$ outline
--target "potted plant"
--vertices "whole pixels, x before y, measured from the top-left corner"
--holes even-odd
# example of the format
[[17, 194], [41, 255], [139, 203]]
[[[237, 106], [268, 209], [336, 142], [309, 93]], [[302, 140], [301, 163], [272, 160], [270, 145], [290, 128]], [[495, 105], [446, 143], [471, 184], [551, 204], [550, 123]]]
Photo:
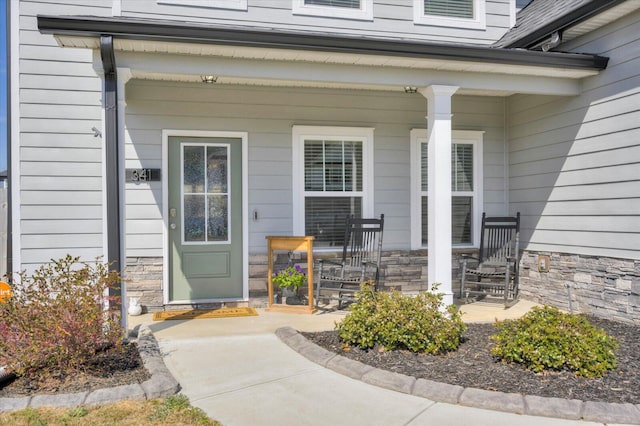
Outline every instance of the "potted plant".
[[[298, 265], [290, 266], [277, 272], [272, 275], [272, 283], [279, 288], [283, 290], [283, 296], [287, 296], [288, 298], [297, 297], [298, 290], [305, 282], [307, 278], [304, 270]], [[286, 300], [288, 304], [292, 301]]]

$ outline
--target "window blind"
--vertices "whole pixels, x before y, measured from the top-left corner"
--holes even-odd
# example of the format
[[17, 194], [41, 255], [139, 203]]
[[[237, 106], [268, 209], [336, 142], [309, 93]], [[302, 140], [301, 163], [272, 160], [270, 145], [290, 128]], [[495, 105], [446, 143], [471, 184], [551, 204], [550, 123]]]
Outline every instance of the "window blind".
[[[452, 144], [451, 163], [452, 175], [451, 179], [452, 185], [451, 187], [452, 191], [473, 191], [474, 187], [473, 178], [473, 144]], [[421, 146], [421, 191], [428, 191], [428, 144], [424, 143]]]
[[424, 0], [424, 15], [432, 15], [459, 18], [465, 18], [474, 19], [474, 0]]
[[304, 184], [305, 192], [321, 192], [327, 195], [309, 194], [305, 196], [305, 235], [315, 236], [314, 245], [319, 247], [338, 246], [343, 245], [345, 217], [352, 214], [358, 217], [362, 216], [362, 197], [360, 193], [363, 189], [363, 141], [327, 140], [304, 140]]
[[[472, 244], [472, 219], [473, 197], [452, 196], [452, 221], [451, 219], [452, 229], [452, 245]], [[424, 195], [421, 199], [422, 217], [421, 215], [422, 235], [422, 245], [428, 245], [428, 197]]]
[[357, 141], [337, 141], [315, 140], [305, 140], [304, 145], [305, 191], [330, 191], [339, 192], [362, 191], [362, 143]]
[[[473, 144], [468, 144], [452, 143], [451, 163], [452, 217], [452, 244], [472, 244], [472, 238], [473, 196], [462, 196], [457, 193], [474, 191], [474, 183]], [[428, 192], [428, 144], [422, 142], [421, 147], [421, 189], [422, 193]], [[421, 201], [422, 213], [421, 217], [422, 229], [422, 243], [428, 246], [428, 196], [423, 194]]]
[[304, 5], [315, 5], [322, 6], [337, 7], [353, 9], [359, 9], [361, 8], [360, 4], [360, 0], [304, 0]]
[[452, 147], [452, 191], [473, 191], [473, 146], [470, 144], [454, 144]]
[[347, 216], [352, 214], [358, 217], [362, 217], [362, 201], [361, 197], [319, 197], [307, 196], [305, 199], [305, 235], [315, 236], [314, 247], [320, 247], [343, 246], [345, 221]]

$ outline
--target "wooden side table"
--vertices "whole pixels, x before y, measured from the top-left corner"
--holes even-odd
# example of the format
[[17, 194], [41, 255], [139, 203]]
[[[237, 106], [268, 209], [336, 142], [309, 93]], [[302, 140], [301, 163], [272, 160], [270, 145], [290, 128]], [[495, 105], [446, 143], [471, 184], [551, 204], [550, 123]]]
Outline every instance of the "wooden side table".
[[[313, 236], [266, 236], [268, 247], [268, 306], [267, 311], [276, 311], [300, 313], [312, 314], [316, 311], [313, 306]], [[277, 250], [288, 251], [307, 251], [307, 274], [308, 296], [308, 306], [300, 305], [296, 306], [281, 304], [274, 304], [273, 299], [274, 291], [272, 282], [273, 270], [273, 252]]]

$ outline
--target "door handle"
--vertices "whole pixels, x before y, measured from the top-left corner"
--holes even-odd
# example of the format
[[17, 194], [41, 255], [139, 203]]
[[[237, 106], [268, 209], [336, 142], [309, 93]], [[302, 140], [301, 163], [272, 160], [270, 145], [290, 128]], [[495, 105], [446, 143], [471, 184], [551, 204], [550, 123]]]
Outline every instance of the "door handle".
[[171, 223], [170, 225], [170, 229], [174, 230], [176, 229], [176, 225], [175, 223]]

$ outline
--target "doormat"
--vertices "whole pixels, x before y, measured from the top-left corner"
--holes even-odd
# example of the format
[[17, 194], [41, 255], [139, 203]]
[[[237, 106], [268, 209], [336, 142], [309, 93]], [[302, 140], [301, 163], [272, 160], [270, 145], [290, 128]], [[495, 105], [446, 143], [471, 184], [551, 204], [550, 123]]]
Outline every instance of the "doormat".
[[247, 307], [239, 307], [237, 308], [223, 308], [207, 310], [186, 310], [166, 311], [154, 312], [153, 317], [153, 321], [170, 320], [208, 319], [215, 318], [242, 317], [245, 316], [258, 316], [258, 313], [255, 308]]

